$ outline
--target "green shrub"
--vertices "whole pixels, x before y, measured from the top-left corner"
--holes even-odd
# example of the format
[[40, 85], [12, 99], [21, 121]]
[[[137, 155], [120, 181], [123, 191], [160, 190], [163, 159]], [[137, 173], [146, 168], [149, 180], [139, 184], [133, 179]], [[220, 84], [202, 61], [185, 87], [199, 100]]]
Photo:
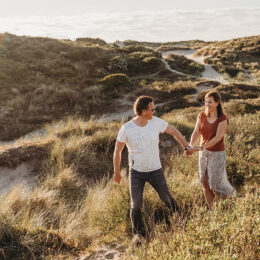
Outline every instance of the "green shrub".
[[[237, 185], [241, 186], [244, 180], [248, 181], [251, 179], [256, 179], [259, 174], [260, 166], [260, 157], [258, 156], [260, 141], [260, 113], [259, 111], [254, 114], [245, 114], [241, 116], [229, 116], [229, 124], [225, 138], [226, 149], [229, 156], [228, 163], [228, 172], [235, 181]], [[237, 180], [241, 180], [240, 184]]]
[[259, 75], [255, 75], [253, 71], [255, 62], [259, 65], [260, 51], [260, 45], [259, 36], [253, 36], [233, 40], [216, 42], [211, 43], [208, 45], [203, 47], [196, 51], [196, 55], [204, 55], [202, 56], [211, 55], [205, 59], [206, 63], [214, 65], [214, 68], [219, 72], [224, 74], [224, 77], [232, 82], [246, 82], [259, 83]]
[[[242, 84], [238, 84], [234, 83], [232, 84], [224, 85], [220, 85], [213, 89], [217, 91], [218, 91], [221, 96], [222, 101], [226, 102], [227, 101], [234, 99], [249, 99], [256, 98], [260, 97], [260, 87], [256, 85]], [[205, 90], [200, 93], [197, 98], [198, 102], [202, 103], [204, 102], [204, 98], [207, 92], [209, 92], [211, 89], [207, 90]]]
[[145, 56], [143, 55], [138, 53], [138, 55], [136, 55], [130, 59], [129, 59], [127, 68], [130, 75], [147, 74], [152, 74], [161, 71], [165, 67], [162, 61], [158, 58], [154, 56], [151, 56], [143, 58]]
[[224, 105], [224, 108], [228, 115], [232, 115], [232, 116], [236, 115], [253, 114], [260, 110], [260, 99], [255, 99], [257, 100], [233, 100], [229, 102]]
[[126, 46], [122, 48], [121, 47], [121, 51], [126, 53], [129, 54], [135, 52], [143, 52], [156, 53], [153, 50], [142, 45], [128, 45], [130, 46]]
[[151, 53], [146, 51], [147, 52], [143, 51], [136, 51], [138, 52], [133, 52], [129, 54], [129, 57], [133, 59], [143, 60], [144, 58], [151, 57]]
[[110, 71], [112, 73], [125, 73], [129, 70], [127, 69], [129, 57], [126, 55], [121, 55], [119, 56], [114, 56], [110, 61], [107, 67], [108, 71]]
[[166, 58], [171, 68], [173, 69], [184, 73], [187, 74], [199, 75], [200, 73], [204, 71], [204, 66], [193, 61], [189, 59], [182, 55], [182, 56], [171, 54], [169, 54]]
[[81, 38], [76, 38], [76, 41], [81, 42], [83, 42], [87, 44], [97, 44], [103, 46], [107, 45], [107, 43], [103, 40], [99, 38], [92, 38], [88, 37], [85, 37]]
[[226, 68], [225, 68], [224, 72], [225, 72], [230, 75], [230, 77], [234, 78], [234, 77], [238, 76], [237, 75], [240, 71], [238, 68], [234, 67], [228, 67]]
[[110, 91], [122, 89], [127, 88], [125, 87], [129, 86], [130, 80], [128, 76], [124, 74], [120, 73], [115, 73], [117, 74], [111, 74], [105, 77], [99, 81], [100, 83], [104, 85], [106, 90]]
[[143, 59], [144, 67], [147, 72], [153, 73], [157, 71], [162, 68], [163, 68], [164, 65], [163, 64], [161, 60], [155, 57], [147, 57]]

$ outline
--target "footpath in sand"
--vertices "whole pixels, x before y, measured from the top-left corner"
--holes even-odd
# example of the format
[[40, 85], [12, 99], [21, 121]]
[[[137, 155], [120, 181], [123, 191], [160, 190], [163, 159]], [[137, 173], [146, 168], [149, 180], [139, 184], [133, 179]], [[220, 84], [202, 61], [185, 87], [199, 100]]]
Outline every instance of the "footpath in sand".
[[[228, 82], [227, 81], [223, 79], [222, 75], [217, 72], [211, 65], [205, 63], [203, 59], [207, 57], [199, 56], [194, 56], [195, 51], [194, 49], [190, 49], [188, 50], [174, 50], [163, 52], [162, 53], [163, 60], [165, 61], [165, 58], [170, 54], [178, 55], [182, 55], [189, 59], [193, 60], [198, 63], [204, 66], [204, 70], [202, 73], [202, 78], [208, 80], [217, 81], [220, 83], [224, 84], [228, 84]], [[183, 73], [173, 70], [167, 66], [167, 68], [176, 73], [184, 75]]]

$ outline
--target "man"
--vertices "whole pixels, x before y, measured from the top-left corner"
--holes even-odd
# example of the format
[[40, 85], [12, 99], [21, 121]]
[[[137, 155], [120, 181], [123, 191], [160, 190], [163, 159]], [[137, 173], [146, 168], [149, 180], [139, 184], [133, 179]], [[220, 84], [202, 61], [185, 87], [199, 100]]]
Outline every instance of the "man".
[[129, 175], [130, 187], [131, 207], [130, 214], [132, 225], [132, 229], [134, 236], [132, 243], [138, 246], [141, 242], [140, 238], [142, 222], [141, 212], [143, 192], [145, 183], [149, 182], [156, 191], [163, 202], [171, 211], [173, 213], [179, 210], [177, 203], [171, 195], [168, 189], [159, 156], [159, 134], [165, 132], [173, 136], [182, 146], [185, 150], [187, 154], [191, 154], [195, 150], [190, 147], [182, 134], [175, 128], [160, 118], [152, 116], [155, 110], [153, 97], [148, 96], [141, 96], [136, 99], [134, 106], [134, 110], [136, 117], [123, 125], [118, 134], [117, 141], [115, 147], [113, 162], [114, 162], [114, 181], [119, 184], [121, 180], [120, 170], [121, 154], [126, 143], [128, 150], [129, 156], [129, 165], [130, 173]]

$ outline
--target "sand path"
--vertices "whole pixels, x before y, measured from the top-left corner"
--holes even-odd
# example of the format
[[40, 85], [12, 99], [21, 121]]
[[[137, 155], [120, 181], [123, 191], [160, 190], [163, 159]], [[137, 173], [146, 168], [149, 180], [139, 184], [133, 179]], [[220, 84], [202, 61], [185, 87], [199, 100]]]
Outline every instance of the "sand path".
[[[228, 82], [227, 81], [223, 79], [222, 75], [217, 72], [211, 65], [205, 63], [204, 60], [205, 57], [201, 56], [194, 56], [195, 50], [193, 49], [189, 49], [191, 50], [175, 50], [162, 52], [163, 61], [165, 61], [165, 58], [170, 54], [178, 55], [182, 55], [189, 59], [193, 60], [198, 63], [203, 65], [204, 66], [204, 70], [202, 73], [202, 78], [209, 80], [217, 81], [223, 84], [228, 84]], [[171, 69], [170, 70], [172, 71], [179, 74], [186, 75], [182, 73]], [[168, 68], [169, 64], [167, 67]]]
[[[19, 165], [15, 168], [0, 167], [0, 196], [8, 192], [18, 184], [23, 184], [27, 188], [31, 189], [35, 186], [37, 182], [38, 176], [37, 174], [33, 173], [33, 161], [28, 161]], [[47, 131], [44, 129], [39, 129], [34, 131], [33, 131], [18, 139], [10, 141], [6, 141], [0, 142], [0, 152], [5, 151], [9, 149], [15, 149], [16, 144], [20, 146], [24, 143], [28, 142], [28, 140], [37, 142], [47, 136]]]
[[22, 185], [27, 188], [31, 189], [36, 185], [38, 176], [32, 173], [33, 169], [32, 164], [31, 162], [24, 162], [18, 166], [14, 169], [5, 167], [0, 167], [0, 194], [2, 194], [6, 193], [10, 191], [17, 185]]

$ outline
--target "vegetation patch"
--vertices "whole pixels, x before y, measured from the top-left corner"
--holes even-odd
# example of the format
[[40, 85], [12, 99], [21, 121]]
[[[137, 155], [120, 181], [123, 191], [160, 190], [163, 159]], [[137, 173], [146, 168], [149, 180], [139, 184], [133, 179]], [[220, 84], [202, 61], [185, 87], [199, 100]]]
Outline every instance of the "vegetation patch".
[[213, 65], [216, 70], [224, 75], [225, 78], [232, 82], [250, 82], [253, 84], [259, 84], [260, 80], [259, 66], [260, 60], [260, 36], [253, 36], [251, 37], [247, 37], [229, 40], [229, 41], [214, 42], [202, 47], [203, 48], [198, 49], [195, 55], [201, 55], [206, 57], [205, 62], [211, 65]]
[[[0, 68], [0, 105], [4, 112], [0, 116], [0, 140], [11, 140], [43, 127], [45, 123], [49, 123], [55, 120], [60, 120], [65, 116], [76, 115], [88, 119], [93, 115], [99, 115], [113, 111], [118, 105], [115, 99], [140, 87], [140, 82], [144, 79], [151, 81], [162, 81], [166, 79], [172, 82], [186, 78], [168, 71], [162, 61], [159, 53], [143, 45], [130, 45], [123, 48], [108, 45], [100, 39], [85, 38], [74, 41], [66, 40], [58, 40], [49, 38], [17, 36], [6, 33], [1, 35]], [[128, 76], [117, 76], [110, 80], [110, 74], [124, 74]], [[100, 81], [106, 83], [104, 88], [100, 86]]]
[[[220, 85], [214, 89], [216, 90], [220, 93], [222, 100], [226, 102], [227, 101], [234, 99], [245, 99], [259, 98], [260, 96], [260, 86], [256, 85], [242, 84], [238, 84], [234, 83], [232, 84], [224, 85]], [[206, 94], [206, 93], [211, 90], [205, 90], [200, 93], [197, 98], [198, 102], [202, 103], [204, 102], [204, 98]]]
[[118, 74], [111, 74], [105, 77], [99, 81], [100, 83], [104, 85], [105, 89], [105, 90], [110, 91], [108, 92], [115, 91], [117, 92], [121, 89], [127, 89], [125, 88], [129, 87], [130, 81], [128, 76], [124, 74], [120, 73], [116, 73]]
[[[203, 110], [196, 101], [188, 99], [187, 95], [196, 93], [198, 82], [183, 81], [184, 77], [179, 77], [160, 67], [158, 54], [143, 48], [130, 46], [121, 52], [118, 48], [82, 40], [74, 41], [61, 41], [49, 39], [20, 37], [5, 34], [0, 36], [1, 45], [0, 74], [0, 103], [3, 108], [0, 121], [1, 125], [0, 132], [2, 139], [18, 136], [22, 133], [51, 122], [44, 127], [48, 133], [46, 137], [29, 140], [17, 140], [14, 144], [2, 146], [0, 156], [0, 166], [15, 168], [24, 162], [34, 159], [35, 169], [40, 176], [37, 187], [29, 191], [22, 185], [16, 186], [10, 193], [0, 196], [0, 258], [6, 259], [75, 258], [98, 245], [114, 242], [118, 245], [122, 240], [128, 246], [132, 237], [129, 211], [130, 201], [129, 193], [127, 152], [125, 147], [122, 156], [122, 183], [118, 185], [112, 182], [113, 168], [112, 159], [117, 133], [124, 122], [114, 122], [104, 123], [86, 119], [95, 109], [102, 113], [107, 110], [113, 99], [104, 88], [118, 89], [129, 84], [131, 94], [129, 98], [133, 101], [138, 95], [145, 94], [155, 96], [157, 116], [163, 113], [162, 118], [180, 130], [189, 141], [198, 115]], [[224, 107], [229, 119], [225, 142], [227, 153], [227, 175], [236, 190], [234, 197], [223, 201], [216, 201], [213, 212], [208, 211], [198, 176], [198, 154], [193, 154], [188, 160], [182, 156], [183, 150], [175, 139], [164, 133], [160, 138], [160, 155], [170, 191], [181, 208], [181, 217], [171, 216], [150, 185], [145, 187], [143, 205], [144, 229], [149, 243], [143, 242], [142, 247], [126, 251], [125, 259], [196, 259], [200, 258], [211, 259], [235, 258], [240, 259], [257, 259], [259, 252], [259, 185], [260, 159], [259, 142], [260, 138], [259, 89], [257, 85], [239, 84], [229, 84], [216, 87], [225, 100]], [[111, 72], [108, 67], [112, 64], [116, 68], [119, 72]], [[77, 115], [62, 120], [67, 113]], [[196, 42], [200, 48], [207, 43]], [[105, 87], [100, 87], [100, 78]], [[128, 73], [132, 65], [133, 71]]]
[[102, 46], [104, 46], [108, 44], [103, 40], [99, 38], [81, 37], [83, 38], [76, 38], [76, 41], [83, 42], [89, 44], [96, 44]]
[[[49, 134], [47, 139], [50, 144], [42, 171], [43, 175], [39, 184], [32, 192], [25, 193], [22, 187], [17, 187], [2, 199], [0, 205], [1, 223], [10, 223], [2, 229], [1, 234], [11, 234], [0, 236], [1, 251], [7, 258], [13, 256], [18, 252], [26, 257], [50, 256], [55, 257], [63, 254], [76, 255], [94, 242], [98, 244], [108, 240], [117, 242], [123, 239], [127, 244], [131, 238], [131, 230], [129, 212], [129, 190], [127, 178], [127, 152], [123, 150], [122, 163], [122, 171], [123, 179], [121, 185], [116, 185], [103, 176], [111, 176], [113, 172], [112, 163], [112, 157], [117, 133], [122, 124], [114, 122], [106, 124], [69, 118], [65, 121], [47, 126]], [[241, 247], [250, 250], [250, 256], [255, 257], [257, 253], [257, 234], [255, 230], [259, 230], [259, 218], [257, 208], [259, 208], [259, 195], [256, 181], [259, 176], [259, 111], [254, 114], [248, 113], [241, 114], [234, 111], [232, 115], [228, 115], [230, 121], [225, 141], [227, 152], [227, 170], [229, 178], [238, 192], [234, 198], [221, 202], [216, 202], [215, 209], [212, 213], [208, 213], [197, 174], [198, 168], [197, 154], [192, 155], [190, 159], [183, 158], [182, 150], [173, 138], [165, 134], [161, 136], [160, 148], [162, 161], [170, 191], [174, 196], [181, 208], [182, 214], [181, 222], [170, 216], [168, 210], [159, 200], [154, 190], [149, 186], [145, 186], [144, 203], [143, 208], [145, 224], [144, 229], [151, 242], [147, 244], [144, 242], [141, 248], [126, 253], [134, 257], [141, 258], [152, 255], [162, 260], [166, 256], [186, 258], [188, 254], [196, 257], [200, 255], [207, 256], [213, 254], [216, 258], [220, 258], [224, 255], [230, 257], [235, 254], [239, 257], [244, 257], [244, 252]], [[189, 139], [194, 127], [197, 116], [203, 108], [197, 107], [191, 107], [183, 109], [177, 109], [164, 115], [163, 118], [176, 127]], [[29, 237], [30, 245], [24, 247], [24, 239]], [[15, 248], [6, 247], [11, 238]], [[219, 234], [220, 226], [225, 227]], [[185, 245], [179, 244], [184, 239]], [[171, 227], [167, 226], [171, 222]]]
[[204, 66], [193, 61], [189, 59], [182, 55], [181, 56], [179, 55], [169, 54], [166, 58], [166, 60], [169, 64], [171, 68], [180, 72], [187, 74], [196, 75], [200, 75], [204, 70]]

